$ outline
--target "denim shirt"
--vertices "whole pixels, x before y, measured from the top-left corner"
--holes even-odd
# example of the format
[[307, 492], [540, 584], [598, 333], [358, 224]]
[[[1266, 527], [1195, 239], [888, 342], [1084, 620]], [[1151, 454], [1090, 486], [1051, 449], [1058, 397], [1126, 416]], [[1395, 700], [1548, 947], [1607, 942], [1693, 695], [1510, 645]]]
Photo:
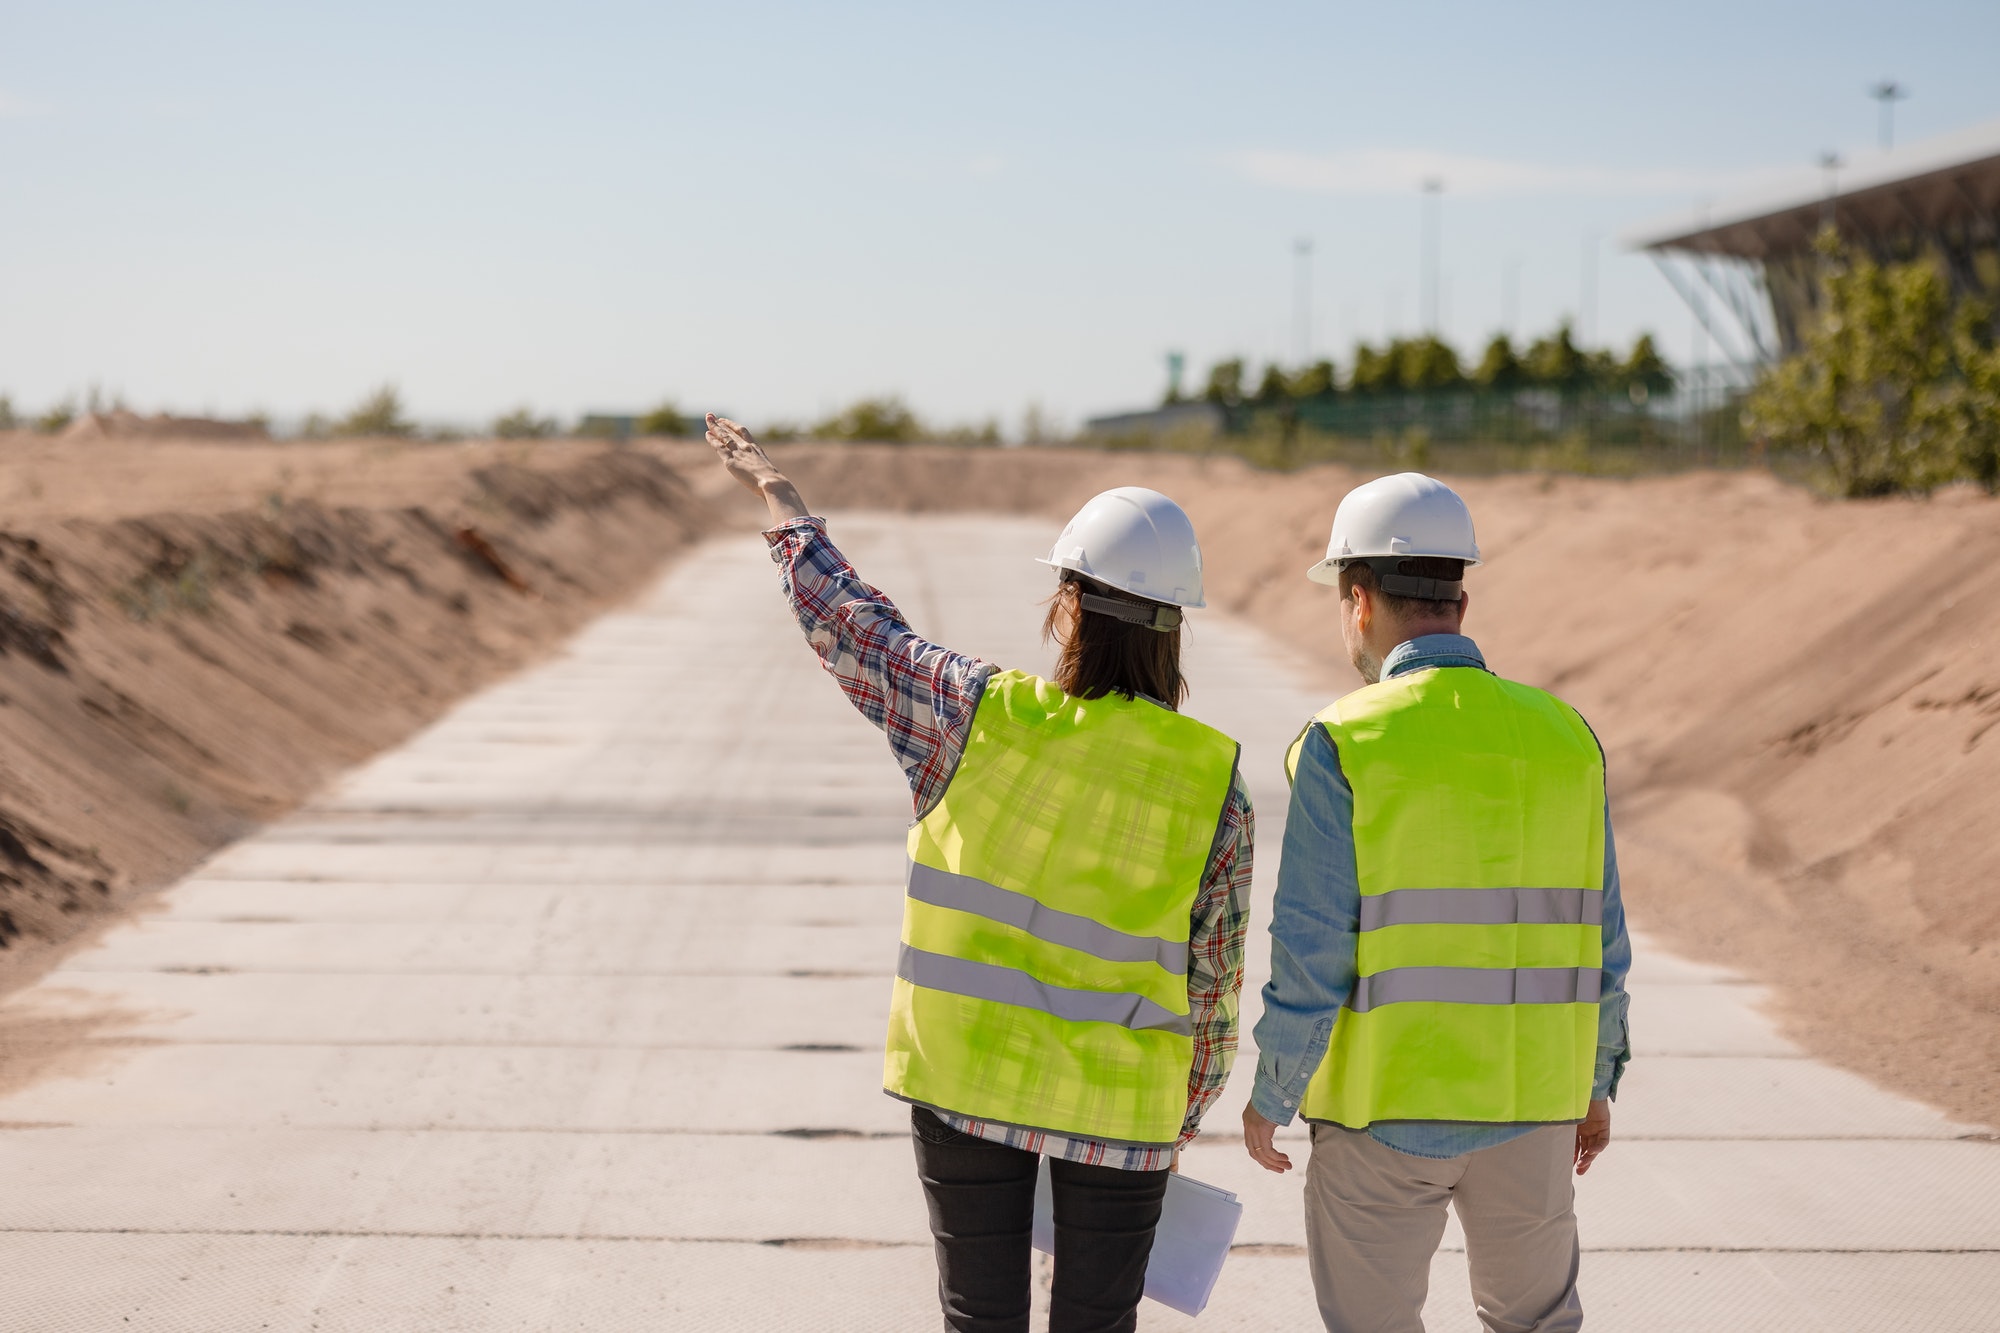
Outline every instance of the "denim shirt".
[[[1251, 1101], [1261, 1115], [1280, 1126], [1290, 1122], [1327, 1049], [1336, 1015], [1349, 996], [1355, 980], [1360, 897], [1353, 830], [1353, 791], [1341, 770], [1337, 750], [1323, 728], [1312, 725], [1306, 734], [1293, 784], [1273, 914], [1271, 981], [1263, 990], [1264, 1012], [1253, 1033], [1259, 1054]], [[1602, 915], [1603, 969], [1593, 1099], [1613, 1097], [1629, 1052], [1625, 982], [1631, 958], [1607, 807]], [[1496, 1145], [1531, 1131], [1537, 1125], [1433, 1121], [1383, 1121], [1366, 1131], [1385, 1146], [1415, 1156], [1446, 1159]], [[1383, 679], [1431, 667], [1487, 667], [1475, 643], [1463, 635], [1421, 635], [1398, 646], [1383, 663]]]

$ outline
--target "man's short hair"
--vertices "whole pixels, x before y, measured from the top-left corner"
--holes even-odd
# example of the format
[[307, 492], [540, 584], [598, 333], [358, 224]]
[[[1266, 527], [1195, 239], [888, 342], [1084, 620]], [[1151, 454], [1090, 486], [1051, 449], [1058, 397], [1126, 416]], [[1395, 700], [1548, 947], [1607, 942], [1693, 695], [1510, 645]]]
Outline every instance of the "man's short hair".
[[[1381, 599], [1388, 611], [1398, 619], [1439, 614], [1460, 600], [1462, 592], [1455, 590], [1463, 577], [1465, 564], [1463, 560], [1435, 557], [1354, 559], [1341, 564], [1339, 586], [1342, 599], [1350, 598], [1354, 586], [1364, 587]], [[1433, 596], [1423, 597], [1385, 590], [1382, 580], [1386, 575], [1394, 586], [1410, 586], [1409, 580], [1420, 581]], [[1447, 593], [1439, 584], [1450, 584], [1454, 590]]]

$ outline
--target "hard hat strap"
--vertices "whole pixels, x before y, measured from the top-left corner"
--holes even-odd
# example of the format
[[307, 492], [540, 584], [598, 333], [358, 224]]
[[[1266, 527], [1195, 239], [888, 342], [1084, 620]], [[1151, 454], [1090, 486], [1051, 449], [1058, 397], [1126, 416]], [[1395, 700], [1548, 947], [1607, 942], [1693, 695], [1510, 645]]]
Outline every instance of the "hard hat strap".
[[1143, 603], [1108, 597], [1080, 590], [1079, 597], [1083, 609], [1162, 632], [1171, 632], [1180, 626], [1182, 618], [1180, 609], [1174, 606], [1156, 603]]
[[1462, 598], [1462, 581], [1382, 573], [1378, 570], [1375, 577], [1382, 592], [1395, 596], [1455, 603]]

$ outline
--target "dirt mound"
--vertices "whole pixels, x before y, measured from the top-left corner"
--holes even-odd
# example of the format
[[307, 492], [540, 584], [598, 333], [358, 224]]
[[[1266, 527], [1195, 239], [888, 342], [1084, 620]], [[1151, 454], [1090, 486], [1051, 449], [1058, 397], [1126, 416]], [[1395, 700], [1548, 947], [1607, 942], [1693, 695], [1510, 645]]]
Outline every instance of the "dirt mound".
[[[1687, 955], [1728, 964], [1775, 985], [1787, 1030], [1816, 1053], [1976, 1121], [2000, 1125], [2000, 501], [1959, 491], [1929, 499], [1825, 502], [1760, 473], [1708, 473], [1630, 481], [1541, 476], [1453, 479], [1473, 507], [1489, 563], [1470, 574], [1470, 622], [1498, 672], [1558, 691], [1585, 712], [1607, 746], [1629, 903], [1636, 922]], [[791, 445], [775, 451], [816, 507], [1038, 512], [1057, 524], [1095, 491], [1117, 484], [1151, 484], [1185, 503], [1203, 536], [1211, 604], [1252, 618], [1323, 665], [1330, 695], [1357, 683], [1342, 660], [1329, 593], [1301, 576], [1320, 557], [1337, 500], [1366, 475], [1336, 468], [1262, 474], [1233, 460], [1070, 450], [973, 450]]]
[[[1473, 630], [1500, 672], [1557, 690], [1585, 712], [1607, 745], [1632, 915], [1683, 953], [1738, 967], [1776, 985], [1781, 1019], [1814, 1052], [1980, 1122], [2000, 1120], [2000, 502], [1957, 492], [1930, 501], [1824, 502], [1758, 474], [1695, 474], [1628, 482], [1533, 476], [1463, 479], [1490, 562], [1471, 576]], [[0, 941], [0, 981], [24, 977], [54, 942], [302, 797], [337, 769], [400, 739], [469, 689], [528, 660], [638, 582], [720, 513], [748, 527], [762, 515], [694, 443], [615, 450], [588, 443], [345, 441], [308, 445], [105, 441], [81, 452], [44, 437], [10, 437], [0, 481]], [[1098, 489], [1152, 484], [1186, 503], [1204, 535], [1212, 604], [1254, 619], [1322, 665], [1328, 697], [1350, 686], [1327, 591], [1304, 581], [1340, 496], [1364, 475], [1337, 468], [1263, 474], [1231, 459], [1071, 450], [794, 445], [773, 450], [820, 508], [1037, 513], [1056, 525]]]
[[634, 587], [703, 528], [707, 510], [670, 469], [647, 455], [591, 450], [550, 471], [501, 460], [466, 468], [420, 503], [337, 506], [274, 494], [253, 509], [17, 522], [0, 537], [0, 844], [0, 979], [19, 981], [60, 942], [135, 892], [173, 878], [214, 847], [283, 812], [340, 769], [404, 737], [472, 688], [527, 661]]
[[181, 440], [269, 442], [271, 437], [263, 424], [161, 414], [143, 416], [121, 407], [109, 412], [87, 412], [77, 417], [60, 433], [59, 438], [69, 443], [111, 440]]

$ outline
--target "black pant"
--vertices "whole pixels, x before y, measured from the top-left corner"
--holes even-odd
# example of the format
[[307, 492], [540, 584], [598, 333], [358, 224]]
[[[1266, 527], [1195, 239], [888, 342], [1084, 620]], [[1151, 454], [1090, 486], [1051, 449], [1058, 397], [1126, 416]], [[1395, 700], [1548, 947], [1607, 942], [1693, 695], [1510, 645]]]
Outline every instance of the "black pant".
[[[911, 1114], [918, 1174], [926, 1195], [939, 1272], [940, 1301], [949, 1333], [1027, 1333], [1029, 1327], [1031, 1234], [1039, 1155], [961, 1134], [919, 1106]], [[1049, 1333], [1132, 1333], [1168, 1177], [1167, 1171], [1137, 1172], [1051, 1159], [1056, 1254]]]

